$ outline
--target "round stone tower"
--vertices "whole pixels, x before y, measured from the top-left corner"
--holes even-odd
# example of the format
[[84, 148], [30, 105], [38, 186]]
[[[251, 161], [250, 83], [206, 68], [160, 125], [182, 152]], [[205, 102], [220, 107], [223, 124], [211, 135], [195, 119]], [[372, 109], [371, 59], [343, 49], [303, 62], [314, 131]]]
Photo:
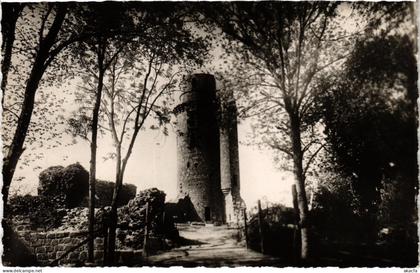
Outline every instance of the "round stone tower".
[[181, 96], [181, 104], [176, 107], [174, 111], [177, 116], [177, 122], [178, 188], [179, 198], [183, 198], [187, 197], [191, 200], [193, 212], [188, 212], [189, 215], [196, 215], [197, 221], [212, 222], [224, 222], [224, 198], [221, 190], [220, 177], [220, 156], [219, 129], [218, 124], [215, 79], [212, 75], [206, 74], [195, 74], [188, 80], [189, 84], [185, 91]]

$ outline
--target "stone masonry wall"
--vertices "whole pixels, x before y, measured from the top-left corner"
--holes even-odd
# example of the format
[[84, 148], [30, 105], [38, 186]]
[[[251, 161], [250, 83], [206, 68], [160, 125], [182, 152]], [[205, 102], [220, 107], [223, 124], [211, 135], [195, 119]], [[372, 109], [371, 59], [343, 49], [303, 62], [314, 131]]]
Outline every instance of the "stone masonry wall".
[[182, 104], [176, 107], [175, 111], [177, 115], [178, 179], [178, 186], [179, 198], [189, 197], [194, 208], [201, 221], [212, 222], [224, 222], [224, 200], [220, 185], [220, 174], [219, 135], [218, 131], [215, 86], [215, 80], [212, 75], [204, 74], [193, 74], [191, 80], [190, 85], [182, 97]]
[[[79, 244], [86, 239], [88, 234], [87, 231], [51, 231], [47, 232], [25, 231], [18, 231], [17, 234], [19, 238], [35, 256], [40, 266], [47, 266], [66, 252]], [[87, 244], [84, 244], [74, 251], [71, 252], [59, 261], [58, 265], [65, 265], [82, 266], [87, 260]], [[140, 264], [142, 260], [142, 250], [128, 249], [118, 249], [116, 252], [116, 260], [126, 265]], [[103, 260], [104, 240], [102, 237], [96, 237], [95, 240], [94, 258], [97, 265], [101, 265]], [[151, 236], [149, 244], [150, 243], [151, 247], [161, 242]], [[117, 245], [119, 245], [119, 240], [117, 240]]]
[[240, 195], [240, 184], [239, 161], [238, 135], [237, 126], [237, 108], [233, 96], [231, 96], [222, 100], [221, 107], [222, 117], [220, 125], [220, 159], [221, 187], [225, 196], [226, 214], [226, 222], [230, 225], [236, 225], [242, 218], [244, 203]]
[[[77, 231], [69, 232], [64, 231], [48, 232], [18, 231], [17, 234], [22, 241], [35, 256], [40, 265], [47, 265], [80, 243], [87, 238], [87, 232], [81, 232]], [[72, 253], [70, 253], [59, 262], [59, 265], [68, 264], [75, 264], [85, 262], [87, 259], [87, 245], [85, 244]], [[96, 238], [95, 241], [95, 253], [94, 251], [95, 260], [101, 261], [103, 253], [103, 238]]]

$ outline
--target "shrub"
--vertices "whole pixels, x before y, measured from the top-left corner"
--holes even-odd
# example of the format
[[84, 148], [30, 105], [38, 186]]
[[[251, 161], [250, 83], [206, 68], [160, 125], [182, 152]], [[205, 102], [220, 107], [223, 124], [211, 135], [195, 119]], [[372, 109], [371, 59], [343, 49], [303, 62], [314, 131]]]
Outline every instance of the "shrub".
[[[116, 183], [102, 180], [97, 180], [95, 186], [96, 190], [96, 194], [98, 198], [95, 204], [96, 207], [103, 207], [111, 205], [112, 199], [115, 184]], [[136, 186], [131, 184], [123, 184], [119, 195], [119, 199], [117, 202], [117, 206], [120, 207], [125, 205], [132, 199], [136, 196]]]
[[79, 206], [84, 198], [88, 194], [89, 188], [89, 174], [79, 163], [75, 163], [68, 166], [63, 170], [62, 183], [64, 184], [66, 196], [66, 203], [68, 207], [75, 207]]
[[62, 178], [62, 174], [64, 167], [62, 166], [52, 166], [42, 171], [39, 175], [38, 195], [47, 196], [55, 196], [61, 194], [64, 190], [63, 186], [61, 182]]
[[31, 228], [36, 229], [42, 229], [47, 230], [55, 228], [59, 226], [66, 212], [64, 208], [65, 206], [65, 201], [62, 195], [54, 196], [55, 197], [37, 196], [26, 195], [24, 196], [15, 196], [10, 198], [7, 207], [10, 217], [23, 217], [29, 220]]
[[79, 163], [75, 163], [66, 167], [58, 166], [49, 167], [40, 173], [39, 178], [38, 195], [47, 197], [48, 198], [55, 198], [62, 195], [68, 208], [78, 207], [87, 194], [89, 187], [89, 174]]
[[[293, 247], [294, 239], [294, 228], [290, 225], [294, 224], [294, 212], [292, 208], [288, 208], [282, 205], [273, 205], [272, 207], [262, 210], [263, 222], [262, 228], [264, 237], [264, 252], [269, 254], [287, 259], [293, 258], [293, 253], [294, 245]], [[260, 237], [258, 221], [258, 214], [251, 215], [249, 223], [248, 232], [249, 243], [251, 248], [257, 251], [260, 251]]]

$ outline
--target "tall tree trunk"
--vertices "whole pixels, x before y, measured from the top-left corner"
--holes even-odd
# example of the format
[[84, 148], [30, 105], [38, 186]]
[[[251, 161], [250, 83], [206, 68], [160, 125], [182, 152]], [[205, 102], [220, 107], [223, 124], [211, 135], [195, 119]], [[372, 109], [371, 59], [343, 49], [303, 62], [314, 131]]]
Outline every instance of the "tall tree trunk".
[[[95, 211], [95, 195], [96, 173], [96, 163], [97, 141], [98, 123], [100, 106], [101, 104], [102, 91], [103, 87], [104, 70], [103, 66], [104, 60], [103, 52], [99, 52], [98, 57], [98, 66], [99, 70], [98, 77], [98, 83], [96, 93], [96, 98], [95, 103], [92, 114], [92, 132], [90, 149], [91, 149], [90, 169], [89, 180], [89, 209], [88, 222], [89, 220], [88, 229], [89, 237], [94, 238]], [[88, 262], [94, 262], [94, 240], [90, 240], [88, 244]]]
[[117, 203], [122, 185], [123, 181], [124, 170], [121, 166], [121, 147], [120, 144], [117, 148], [117, 163], [115, 187], [114, 188], [111, 206], [110, 220], [110, 224], [108, 234], [108, 265], [111, 265], [115, 264], [115, 259], [116, 237], [116, 230], [118, 222], [118, 218]]
[[1, 22], [3, 38], [2, 49], [2, 56], [3, 54], [1, 69], [2, 75], [1, 88], [3, 92], [2, 99], [2, 106], [4, 101], [5, 91], [7, 84], [8, 74], [11, 62], [12, 51], [15, 38], [15, 33], [16, 23], [25, 5], [21, 3], [3, 3], [2, 6], [2, 22]]
[[301, 140], [300, 123], [298, 114], [288, 112], [289, 114], [291, 129], [291, 137], [293, 157], [294, 174], [296, 183], [297, 197], [299, 211], [299, 215], [300, 219], [299, 224], [301, 232], [301, 256], [302, 262], [306, 262], [308, 258], [309, 254], [309, 250], [308, 211], [308, 206], [305, 188], [305, 180], [303, 172], [303, 154], [301, 144]]
[[10, 185], [19, 159], [24, 150], [23, 146], [29, 126], [34, 106], [36, 92], [40, 81], [48, 65], [47, 61], [49, 57], [49, 53], [57, 37], [63, 23], [67, 11], [65, 6], [60, 5], [50, 29], [46, 37], [39, 43], [39, 49], [26, 85], [22, 109], [17, 124], [16, 130], [11, 144], [8, 150], [7, 155], [4, 159], [3, 164], [3, 185], [2, 189], [4, 208], [6, 208]]
[[108, 260], [109, 264], [114, 264], [115, 262], [116, 233], [116, 229], [118, 220], [117, 207], [117, 203], [122, 186], [124, 177], [125, 170], [129, 159], [131, 155], [137, 135], [141, 127], [138, 125], [140, 110], [138, 110], [135, 121], [135, 125], [134, 132], [131, 139], [130, 144], [126, 153], [124, 159], [122, 159], [121, 148], [121, 144], [116, 137], [114, 139], [116, 147], [117, 164], [116, 167], [116, 178], [112, 201], [111, 205], [110, 224], [108, 235]]

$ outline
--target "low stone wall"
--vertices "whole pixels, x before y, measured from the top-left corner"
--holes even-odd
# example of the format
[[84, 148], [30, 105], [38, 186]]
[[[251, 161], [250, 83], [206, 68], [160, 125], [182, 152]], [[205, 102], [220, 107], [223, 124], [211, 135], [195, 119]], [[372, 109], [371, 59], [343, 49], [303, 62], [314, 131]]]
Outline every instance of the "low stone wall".
[[[66, 231], [51, 231], [47, 232], [29, 231], [17, 231], [16, 233], [18, 237], [26, 246], [30, 252], [34, 254], [39, 265], [42, 266], [47, 266], [60, 257], [69, 250], [80, 244], [84, 240], [86, 239], [88, 234], [87, 231], [74, 231], [70, 232]], [[58, 265], [63, 266], [83, 266], [87, 260], [87, 244], [84, 244], [74, 251], [73, 251], [68, 254], [58, 262]], [[129, 266], [142, 264], [142, 250], [120, 249], [115, 252], [117, 263]], [[103, 260], [104, 240], [101, 236], [95, 239], [95, 245], [94, 258], [96, 266], [101, 266]], [[162, 240], [150, 236], [149, 243], [151, 249], [162, 249]], [[117, 240], [117, 246], [121, 243]]]
[[[42, 265], [47, 265], [64, 254], [67, 251], [75, 247], [88, 237], [86, 231], [73, 232], [60, 231], [52, 232], [17, 231], [18, 236], [28, 248], [35, 255], [38, 262]], [[65, 256], [59, 263], [59, 265], [68, 264], [83, 264], [87, 259], [87, 244], [81, 246], [76, 250]], [[100, 262], [102, 260], [103, 252], [103, 238], [95, 238], [95, 248], [94, 257], [96, 262]]]

